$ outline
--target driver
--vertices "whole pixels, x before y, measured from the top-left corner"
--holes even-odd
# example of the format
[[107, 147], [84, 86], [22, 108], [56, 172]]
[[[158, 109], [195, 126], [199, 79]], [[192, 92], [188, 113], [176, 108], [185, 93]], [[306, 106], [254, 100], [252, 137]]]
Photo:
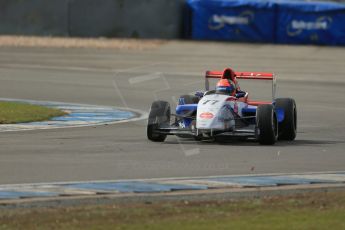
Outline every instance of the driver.
[[230, 68], [226, 68], [223, 72], [223, 74], [221, 78], [217, 84], [216, 88], [216, 92], [229, 95], [238, 98], [244, 98], [240, 100], [246, 100], [247, 93], [246, 92], [241, 90], [237, 81], [235, 72]]
[[223, 79], [219, 80], [216, 86], [216, 93], [225, 94], [225, 95], [234, 96], [235, 98], [236, 94], [236, 86], [234, 82], [229, 79]]

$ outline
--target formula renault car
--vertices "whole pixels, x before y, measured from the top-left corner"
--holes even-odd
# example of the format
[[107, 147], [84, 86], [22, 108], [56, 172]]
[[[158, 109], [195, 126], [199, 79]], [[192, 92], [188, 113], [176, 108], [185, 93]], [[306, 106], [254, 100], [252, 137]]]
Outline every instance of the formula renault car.
[[[276, 86], [276, 81], [273, 73], [251, 72], [234, 72], [229, 68], [222, 71], [206, 71], [205, 82], [205, 92], [200, 92], [195, 95], [183, 95], [179, 98], [178, 105], [175, 113], [171, 113], [170, 104], [165, 101], [153, 101], [148, 119], [147, 134], [148, 139], [155, 142], [162, 142], [166, 139], [167, 135], [175, 135], [184, 138], [192, 137], [196, 140], [223, 140], [228, 138], [247, 139], [256, 139], [260, 144], [267, 145], [273, 145], [278, 140], [294, 140], [296, 136], [297, 122], [297, 111], [294, 99], [288, 98], [275, 98]], [[209, 90], [209, 78], [221, 79], [234, 78], [239, 79], [251, 79], [272, 82], [272, 101], [251, 101], [247, 92], [242, 91], [238, 88], [235, 95], [231, 96], [218, 93], [214, 90]]]

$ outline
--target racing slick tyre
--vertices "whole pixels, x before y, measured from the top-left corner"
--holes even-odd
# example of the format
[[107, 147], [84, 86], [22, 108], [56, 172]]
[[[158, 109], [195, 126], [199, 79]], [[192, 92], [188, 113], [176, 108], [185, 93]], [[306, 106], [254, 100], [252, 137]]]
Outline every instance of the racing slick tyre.
[[279, 124], [278, 128], [279, 132], [278, 139], [281, 140], [288, 140], [290, 141], [295, 139], [297, 132], [297, 110], [295, 100], [290, 98], [277, 98], [275, 104], [276, 108], [280, 108], [284, 110], [284, 120]]
[[181, 95], [179, 100], [183, 100], [184, 104], [197, 104], [199, 101], [200, 100], [199, 97], [191, 95]]
[[276, 114], [273, 105], [269, 104], [264, 104], [266, 105], [261, 105], [257, 107], [256, 121], [257, 129], [256, 127], [257, 136], [259, 143], [263, 145], [272, 145], [276, 142], [278, 135], [278, 124]]
[[214, 140], [219, 143], [224, 143], [229, 142], [230, 139], [226, 137], [222, 136], [216, 136], [215, 135]]
[[170, 124], [170, 106], [168, 102], [162, 101], [154, 101], [151, 106], [151, 107], [148, 120], [147, 131], [147, 136], [149, 140], [156, 142], [164, 142], [164, 139], [165, 141], [167, 135], [156, 132], [157, 129], [164, 126], [168, 127]]

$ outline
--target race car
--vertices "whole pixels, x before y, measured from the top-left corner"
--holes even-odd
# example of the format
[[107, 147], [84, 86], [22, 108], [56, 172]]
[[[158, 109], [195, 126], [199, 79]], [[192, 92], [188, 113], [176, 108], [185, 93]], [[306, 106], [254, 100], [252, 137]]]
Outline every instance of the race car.
[[[230, 67], [222, 71], [206, 71], [205, 78], [205, 92], [198, 92], [194, 95], [183, 95], [179, 98], [175, 113], [171, 113], [171, 109], [169, 103], [165, 101], [154, 101], [151, 106], [148, 119], [147, 130], [147, 135], [148, 139], [154, 142], [162, 142], [166, 139], [167, 135], [175, 135], [184, 138], [193, 138], [198, 141], [209, 140], [220, 140], [235, 138], [244, 140], [249, 138], [256, 140], [263, 145], [273, 145], [278, 140], [286, 140], [291, 141], [295, 139], [297, 131], [297, 110], [295, 100], [291, 98], [275, 98], [276, 90], [276, 80], [273, 73], [259, 72], [234, 72]], [[254, 101], [249, 99], [249, 92], [241, 91], [238, 85], [237, 79], [249, 79], [272, 82], [272, 100], [268, 101]], [[229, 95], [215, 91], [217, 90], [210, 90], [209, 83], [209, 78], [218, 79], [228, 79], [236, 83], [236, 90], [233, 95]]]

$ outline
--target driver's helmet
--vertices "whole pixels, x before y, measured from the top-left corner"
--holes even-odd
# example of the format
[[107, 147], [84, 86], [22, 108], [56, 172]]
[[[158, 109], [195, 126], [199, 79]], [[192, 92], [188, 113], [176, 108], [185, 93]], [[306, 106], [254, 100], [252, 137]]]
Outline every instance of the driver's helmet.
[[220, 79], [216, 86], [216, 93], [220, 93], [225, 94], [232, 96], [235, 96], [236, 92], [236, 85], [229, 79]]

